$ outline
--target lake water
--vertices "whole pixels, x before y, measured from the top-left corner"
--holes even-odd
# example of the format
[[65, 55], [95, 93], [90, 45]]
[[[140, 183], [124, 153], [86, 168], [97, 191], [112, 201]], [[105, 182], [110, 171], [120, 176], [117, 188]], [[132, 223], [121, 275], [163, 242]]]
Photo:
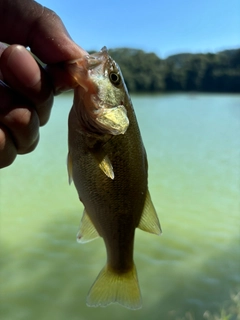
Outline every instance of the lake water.
[[1, 301], [1, 319], [8, 320], [56, 319], [60, 320], [127, 319], [148, 320], [161, 319], [205, 319], [206, 311], [219, 314], [231, 304], [230, 296], [240, 290], [240, 95], [175, 94], [173, 95], [145, 95], [132, 97], [149, 160], [149, 188], [163, 228], [163, 235], [159, 237], [137, 230], [135, 242], [135, 259], [143, 300], [143, 308], [136, 311], [127, 310], [118, 305], [112, 305], [106, 308], [90, 308], [85, 305], [86, 295], [95, 278], [105, 263], [106, 256], [103, 241], [100, 239], [84, 245], [77, 244], [75, 239], [83, 208], [79, 201], [74, 186], [68, 186], [66, 165], [67, 143], [67, 117], [72, 101], [72, 95], [67, 95], [56, 98], [50, 122], [41, 131], [41, 139], [38, 147], [33, 153], [18, 157], [14, 164], [0, 171], [0, 197]]

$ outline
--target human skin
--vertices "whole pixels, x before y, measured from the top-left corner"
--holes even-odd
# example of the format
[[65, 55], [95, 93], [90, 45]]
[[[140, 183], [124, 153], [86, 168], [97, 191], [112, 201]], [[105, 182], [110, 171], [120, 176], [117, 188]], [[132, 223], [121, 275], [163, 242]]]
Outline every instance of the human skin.
[[[0, 168], [6, 167], [12, 164], [18, 154], [25, 154], [34, 150], [37, 145], [39, 138], [39, 127], [45, 125], [49, 118], [55, 95], [75, 87], [72, 77], [66, 73], [63, 67], [65, 61], [80, 58], [88, 53], [73, 42], [68, 33], [61, 20], [56, 13], [32, 0], [0, 0], [0, 19], [1, 23], [0, 34], [0, 83]], [[44, 63], [44, 68], [34, 59], [32, 55], [26, 47], [30, 48], [32, 53]]]

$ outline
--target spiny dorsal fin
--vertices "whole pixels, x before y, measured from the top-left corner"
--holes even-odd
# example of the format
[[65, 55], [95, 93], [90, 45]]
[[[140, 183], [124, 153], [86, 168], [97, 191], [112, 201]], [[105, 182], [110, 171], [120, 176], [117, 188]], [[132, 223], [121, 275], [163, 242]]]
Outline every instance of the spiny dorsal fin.
[[80, 227], [78, 232], [77, 235], [77, 242], [82, 243], [90, 242], [91, 241], [99, 237], [99, 235], [93, 224], [90, 219], [86, 211], [86, 209], [84, 209], [83, 215], [80, 223]]
[[106, 155], [99, 164], [100, 169], [110, 178], [113, 180], [114, 178], [114, 173], [112, 165], [110, 160], [108, 156]]
[[150, 196], [149, 191], [147, 191], [147, 193], [144, 207], [142, 215], [139, 223], [138, 228], [144, 231], [155, 234], [160, 235], [162, 232], [158, 217], [156, 211], [154, 207]]
[[68, 151], [67, 162], [68, 176], [69, 184], [71, 184], [72, 180], [72, 159], [70, 155], [70, 151], [69, 153]]

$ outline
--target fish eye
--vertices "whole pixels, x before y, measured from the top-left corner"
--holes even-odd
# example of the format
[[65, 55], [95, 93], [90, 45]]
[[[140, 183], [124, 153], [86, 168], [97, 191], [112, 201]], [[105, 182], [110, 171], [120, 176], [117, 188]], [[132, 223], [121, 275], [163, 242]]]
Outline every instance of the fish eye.
[[119, 74], [114, 72], [112, 72], [109, 74], [109, 78], [112, 83], [113, 84], [117, 86], [121, 83], [121, 78]]

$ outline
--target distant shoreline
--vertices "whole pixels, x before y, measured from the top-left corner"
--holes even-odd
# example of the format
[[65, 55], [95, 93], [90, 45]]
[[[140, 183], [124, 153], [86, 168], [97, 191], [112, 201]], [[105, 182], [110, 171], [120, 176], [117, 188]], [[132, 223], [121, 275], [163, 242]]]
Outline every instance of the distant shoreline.
[[155, 53], [147, 53], [140, 49], [124, 48], [119, 48], [115, 49], [110, 49], [109, 53], [112, 57], [118, 63], [121, 68], [125, 81], [130, 93], [154, 93], [187, 92], [212, 93], [240, 93], [240, 49], [227, 50], [216, 53], [208, 53], [204, 54], [200, 53], [185, 53], [175, 54], [164, 59], [159, 58]]

